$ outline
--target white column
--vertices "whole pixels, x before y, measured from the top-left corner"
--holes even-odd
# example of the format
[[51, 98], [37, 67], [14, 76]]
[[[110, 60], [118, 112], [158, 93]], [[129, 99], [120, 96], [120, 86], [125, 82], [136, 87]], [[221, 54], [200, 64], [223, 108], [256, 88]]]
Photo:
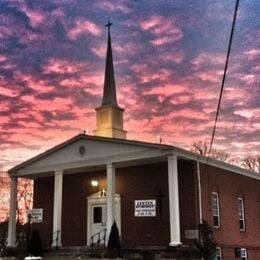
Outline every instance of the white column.
[[53, 217], [53, 236], [52, 247], [58, 247], [62, 246], [61, 241], [61, 234], [62, 214], [62, 200], [63, 180], [63, 171], [61, 170], [62, 171], [57, 171], [55, 172], [54, 189], [54, 198]]
[[110, 231], [112, 226], [115, 219], [115, 169], [113, 164], [111, 163], [107, 165], [107, 228], [108, 236], [106, 237], [109, 237]]
[[180, 235], [180, 225], [179, 204], [179, 200], [178, 179], [177, 157], [177, 156], [173, 155], [172, 155], [168, 157], [168, 173], [169, 195], [169, 202], [170, 224], [170, 238], [171, 240], [169, 246], [174, 246], [179, 245], [181, 244]]
[[11, 177], [11, 184], [10, 203], [10, 211], [9, 216], [8, 233], [7, 246], [10, 247], [15, 247], [16, 235], [16, 215], [17, 197], [17, 177]]

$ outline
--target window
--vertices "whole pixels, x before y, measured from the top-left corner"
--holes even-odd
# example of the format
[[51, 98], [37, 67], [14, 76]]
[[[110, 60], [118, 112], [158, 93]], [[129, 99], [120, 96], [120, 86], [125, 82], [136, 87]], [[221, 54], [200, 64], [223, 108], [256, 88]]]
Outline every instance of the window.
[[102, 223], [102, 207], [94, 207], [93, 218], [93, 223]]
[[222, 254], [221, 247], [217, 247], [216, 249], [215, 260], [221, 260], [222, 258]]
[[247, 260], [247, 252], [246, 248], [241, 248], [241, 252], [240, 250], [241, 256], [241, 260]]
[[246, 248], [235, 248], [235, 257], [241, 259], [241, 260], [245, 260], [249, 259], [247, 257], [247, 252]]
[[213, 221], [213, 225], [215, 228], [219, 228], [220, 226], [220, 218], [219, 201], [219, 197], [217, 192], [212, 192], [212, 205]]
[[243, 198], [239, 197], [238, 200], [238, 205], [239, 221], [239, 225], [240, 231], [245, 231], [245, 221], [244, 206], [244, 202]]

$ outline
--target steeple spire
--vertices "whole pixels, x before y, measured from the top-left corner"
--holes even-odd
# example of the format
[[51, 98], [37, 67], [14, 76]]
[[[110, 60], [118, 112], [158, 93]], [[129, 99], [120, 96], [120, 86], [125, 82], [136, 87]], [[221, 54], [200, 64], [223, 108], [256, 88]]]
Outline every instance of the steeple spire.
[[124, 109], [120, 108], [117, 102], [115, 81], [113, 63], [112, 50], [111, 41], [110, 28], [112, 25], [109, 18], [107, 25], [106, 26], [108, 29], [107, 52], [106, 62], [105, 69], [105, 76], [102, 103], [100, 107], [96, 108], [97, 127], [94, 131], [94, 135], [107, 137], [114, 138], [126, 139], [126, 132], [123, 128], [123, 117]]
[[114, 74], [113, 61], [112, 50], [111, 41], [110, 28], [112, 24], [109, 19], [107, 24], [105, 25], [108, 29], [108, 33], [107, 50], [106, 63], [105, 72], [105, 76], [103, 94], [102, 106], [113, 106], [118, 107], [116, 94], [116, 90]]

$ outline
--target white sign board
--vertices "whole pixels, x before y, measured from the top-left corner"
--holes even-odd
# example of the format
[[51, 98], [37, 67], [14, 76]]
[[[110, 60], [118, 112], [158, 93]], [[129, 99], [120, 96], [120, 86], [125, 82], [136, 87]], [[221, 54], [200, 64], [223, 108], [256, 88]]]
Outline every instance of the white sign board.
[[198, 239], [199, 233], [198, 235], [198, 230], [185, 230], [185, 237], [186, 239], [190, 239], [195, 240], [193, 239]]
[[41, 208], [34, 208], [36, 209], [32, 209], [30, 212], [31, 218], [31, 223], [41, 223], [43, 220], [43, 209]]
[[135, 200], [135, 216], [138, 217], [152, 217], [156, 216], [156, 200]]

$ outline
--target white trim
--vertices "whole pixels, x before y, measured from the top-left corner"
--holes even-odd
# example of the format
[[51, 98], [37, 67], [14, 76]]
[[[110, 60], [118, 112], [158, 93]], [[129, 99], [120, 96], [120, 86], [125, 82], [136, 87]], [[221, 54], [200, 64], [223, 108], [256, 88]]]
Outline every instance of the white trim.
[[92, 159], [80, 160], [67, 163], [53, 164], [45, 166], [31, 167], [33, 168], [27, 169], [26, 168], [20, 170], [16, 170], [12, 175], [19, 176], [24, 176], [37, 174], [42, 173], [46, 173], [56, 171], [60, 169], [66, 170], [84, 168], [84, 167], [103, 166], [113, 163], [114, 164], [121, 164], [123, 165], [131, 162], [135, 162], [137, 160], [147, 160], [157, 158], [164, 158], [165, 161], [167, 153], [160, 149], [150, 149], [152, 150], [147, 150], [136, 152], [129, 153], [125, 154], [120, 154], [109, 156], [97, 157], [96, 159]]
[[[247, 256], [247, 249], [245, 248], [241, 248], [240, 251], [240, 255], [242, 260], [247, 260], [248, 259]], [[244, 256], [241, 255], [244, 253]], [[242, 252], [243, 252], [243, 253], [242, 254]]]
[[[220, 217], [220, 205], [219, 196], [218, 192], [212, 192], [212, 196], [211, 201], [212, 209], [213, 225], [214, 228], [220, 228], [221, 224]], [[215, 199], [216, 197], [217, 214], [214, 214], [214, 196], [216, 196]], [[218, 219], [218, 225], [215, 225], [214, 222], [214, 217], [217, 217]]]
[[63, 172], [64, 171], [60, 170], [55, 172], [54, 187], [54, 194], [53, 213], [53, 222], [52, 247], [58, 247], [62, 246], [61, 240], [62, 218], [62, 200], [63, 180]]
[[[244, 199], [242, 197], [238, 197], [238, 207], [239, 223], [239, 227], [240, 231], [245, 231], [246, 227], [245, 218], [244, 201]], [[243, 221], [243, 229], [240, 228], [240, 221]], [[241, 208], [239, 207], [242, 206]]]
[[[222, 248], [220, 247], [216, 247], [216, 251], [215, 258], [217, 260], [222, 260]], [[220, 258], [217, 258], [218, 257]]]
[[169, 203], [170, 225], [170, 241], [169, 246], [176, 246], [181, 244], [180, 231], [180, 222], [179, 201], [179, 197], [178, 178], [177, 157], [176, 155], [172, 155], [168, 157], [168, 176], [169, 198]]
[[[87, 222], [87, 245], [90, 246], [91, 240], [91, 236], [92, 214], [92, 207], [96, 205], [106, 205], [107, 203], [107, 198], [101, 196], [101, 190], [100, 192], [93, 194], [87, 197]], [[121, 234], [121, 199], [119, 194], [115, 194], [115, 217], [117, 226], [119, 230], [119, 234]], [[108, 238], [109, 234], [107, 230], [107, 234], [106, 239], [108, 242]]]
[[[255, 179], [260, 180], [260, 174], [255, 173], [237, 166], [232, 165], [221, 161], [210, 158], [205, 157], [180, 148], [168, 145], [161, 145], [150, 143], [146, 143], [138, 142], [130, 140], [124, 140], [99, 138], [90, 136], [84, 136], [84, 139], [91, 141], [108, 142], [108, 141], [114, 144], [125, 144], [131, 146], [143, 147], [145, 151], [134, 152], [126, 154], [118, 154], [113, 156], [101, 157], [96, 159], [75, 161], [69, 163], [57, 164], [53, 164], [48, 166], [36, 167], [31, 167], [30, 165], [43, 158], [52, 155], [45, 152], [46, 154], [39, 155], [39, 158], [33, 158], [9, 170], [9, 174], [12, 176], [23, 176], [36, 174], [41, 173], [51, 172], [60, 169], [64, 169], [64, 170], [73, 168], [88, 167], [99, 165], [105, 165], [110, 162], [121, 163], [142, 159], [166, 157], [173, 153], [178, 157], [190, 160], [199, 161], [204, 164], [209, 165], [251, 178]], [[70, 143], [76, 142], [82, 138], [76, 139]], [[63, 146], [56, 150], [60, 150], [65, 147]]]
[[110, 231], [113, 224], [115, 220], [115, 168], [113, 164], [112, 163], [107, 165], [107, 231], [109, 235], [110, 233]]

